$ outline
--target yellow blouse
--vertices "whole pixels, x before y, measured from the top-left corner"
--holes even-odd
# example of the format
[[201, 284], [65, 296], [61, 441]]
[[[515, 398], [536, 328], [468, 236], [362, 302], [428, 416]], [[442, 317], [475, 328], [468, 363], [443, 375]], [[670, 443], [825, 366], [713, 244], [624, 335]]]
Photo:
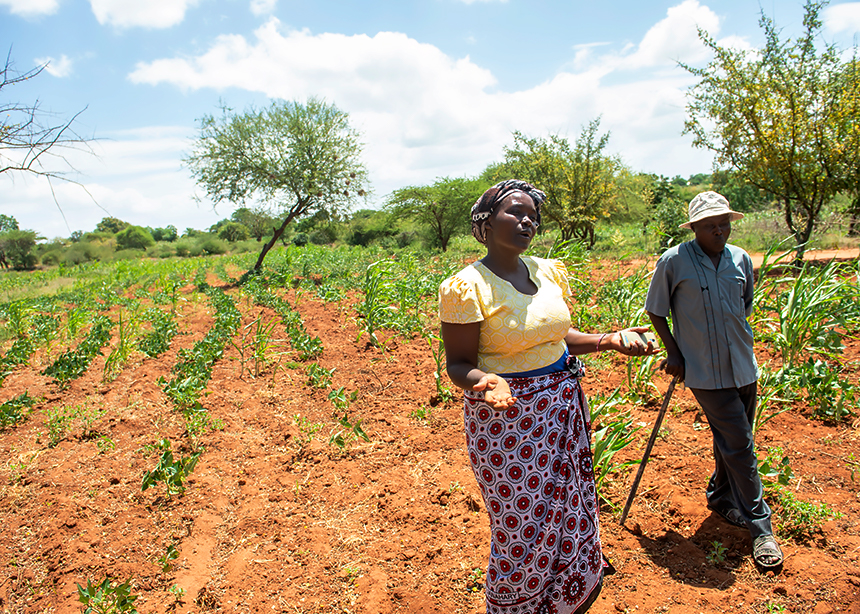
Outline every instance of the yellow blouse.
[[535, 295], [524, 294], [515, 289], [509, 282], [498, 277], [480, 262], [473, 263], [444, 281], [439, 290], [441, 322], [457, 324], [481, 322], [478, 355], [478, 368], [489, 373], [519, 373], [541, 368], [551, 364], [560, 359], [566, 348], [564, 338], [571, 324], [569, 310], [564, 299], [570, 296], [568, 276], [565, 266], [561, 261], [529, 257], [521, 257], [528, 269], [530, 277], [538, 289]]

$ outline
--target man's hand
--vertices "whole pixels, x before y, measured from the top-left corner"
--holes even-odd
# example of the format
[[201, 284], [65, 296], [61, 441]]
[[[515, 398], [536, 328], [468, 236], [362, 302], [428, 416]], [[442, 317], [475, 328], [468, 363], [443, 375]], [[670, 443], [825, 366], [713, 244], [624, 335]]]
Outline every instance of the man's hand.
[[683, 357], [680, 353], [672, 352], [668, 354], [667, 358], [661, 361], [659, 368], [669, 375], [673, 376], [677, 376], [679, 383], [684, 381], [685, 375], [685, 363]]

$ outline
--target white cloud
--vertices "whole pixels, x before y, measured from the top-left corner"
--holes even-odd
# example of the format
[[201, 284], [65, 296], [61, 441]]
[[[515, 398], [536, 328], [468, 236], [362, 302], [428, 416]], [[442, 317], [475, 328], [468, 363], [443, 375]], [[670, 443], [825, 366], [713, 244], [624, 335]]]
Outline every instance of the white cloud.
[[45, 69], [48, 73], [56, 77], [61, 78], [69, 76], [72, 72], [73, 66], [73, 61], [65, 55], [61, 55], [60, 59], [56, 59], [50, 56], [35, 59], [35, 63], [38, 65], [47, 65]]
[[144, 2], [139, 0], [90, 0], [91, 8], [99, 23], [103, 25], [110, 25], [121, 28], [135, 27], [156, 28], [167, 28], [181, 23], [188, 9], [198, 4], [199, 0], [148, 0]]
[[52, 14], [58, 9], [59, 5], [58, 0], [0, 0], [0, 6], [7, 6], [12, 14], [24, 17], [31, 17]]
[[[684, 93], [694, 79], [676, 65], [675, 59], [705, 58], [704, 47], [696, 36], [696, 24], [715, 32], [720, 22], [711, 11], [690, 0], [670, 10], [666, 18], [651, 29], [639, 45], [618, 53], [593, 46], [577, 50], [576, 66], [526, 91], [498, 92], [495, 76], [466, 57], [455, 60], [432, 45], [424, 44], [399, 33], [383, 32], [373, 35], [313, 34], [306, 30], [284, 30], [274, 17], [255, 32], [253, 41], [237, 35], [221, 35], [205, 53], [194, 57], [162, 59], [138, 65], [128, 78], [138, 84], [170, 84], [184, 90], [233, 88], [261, 93], [273, 99], [301, 100], [318, 95], [347, 111], [366, 144], [365, 157], [378, 198], [403, 185], [431, 181], [438, 176], [476, 174], [489, 163], [500, 159], [514, 129], [533, 136], [560, 133], [574, 140], [582, 126], [599, 115], [603, 117], [601, 128], [612, 132], [608, 150], [622, 153], [633, 169], [657, 172], [668, 167], [682, 175], [709, 170], [710, 154], [690, 149], [690, 139], [679, 138], [684, 119]], [[608, 76], [624, 72], [625, 85], [609, 85]], [[629, 70], [637, 66], [635, 81], [630, 81]]]
[[277, 4], [277, 0], [251, 0], [250, 7], [251, 12], [256, 16], [271, 14], [275, 11]]
[[824, 10], [823, 21], [825, 28], [835, 33], [839, 33], [843, 32], [851, 34], [860, 32], [860, 2], [850, 2], [828, 7]]

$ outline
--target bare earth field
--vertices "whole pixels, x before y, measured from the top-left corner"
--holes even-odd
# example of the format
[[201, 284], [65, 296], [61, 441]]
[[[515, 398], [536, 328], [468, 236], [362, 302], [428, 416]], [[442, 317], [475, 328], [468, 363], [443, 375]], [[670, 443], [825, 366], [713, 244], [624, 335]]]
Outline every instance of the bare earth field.
[[[167, 400], [156, 379], [169, 376], [179, 351], [201, 339], [213, 322], [212, 311], [206, 299], [193, 299], [180, 308], [180, 331], [169, 351], [154, 360], [138, 354], [113, 381], [102, 381], [104, 357], [97, 357], [87, 373], [63, 391], [39, 372], [65, 348], [52, 347], [50, 358], [41, 351], [7, 378], [0, 391], [0, 403], [25, 391], [42, 398], [26, 421], [0, 432], [0, 609], [3, 613], [80, 612], [76, 583], [130, 579], [138, 612], [441, 613], [484, 613], [481, 573], [488, 559], [489, 535], [486, 513], [466, 456], [460, 398], [435, 405], [434, 361], [425, 339], [391, 338], [384, 352], [359, 339], [353, 298], [327, 304], [304, 293], [296, 304], [310, 333], [321, 337], [325, 349], [318, 364], [334, 371], [332, 387], [358, 392], [348, 411], [361, 422], [371, 442], [356, 441], [343, 453], [327, 443], [336, 415], [326, 389], [312, 388], [303, 366], [289, 363], [290, 355], [255, 378], [244, 372], [233, 347], [216, 363], [203, 404], [224, 427], [201, 436], [204, 451], [184, 493], [168, 498], [163, 483], [141, 492], [141, 477], [158, 462], [151, 445], [166, 436], [179, 456], [190, 454], [184, 421]], [[596, 614], [646, 612], [689, 614], [724, 612], [860, 613], [860, 473], [851, 462], [860, 455], [857, 424], [830, 425], [811, 418], [801, 403], [766, 424], [759, 436], [759, 450], [780, 446], [788, 452], [795, 477], [790, 486], [798, 498], [828, 505], [840, 514], [807, 540], [783, 540], [786, 561], [781, 574], [761, 574], [752, 563], [749, 536], [706, 510], [703, 490], [712, 468], [710, 434], [689, 390], [676, 393], [625, 528], [617, 522], [633, 476], [625, 471], [605, 487], [601, 530], [607, 554], [617, 568], [592, 610]], [[88, 435], [74, 427], [56, 447], [49, 447], [44, 416], [48, 410], [76, 404], [107, 410]], [[623, 361], [593, 360], [583, 384], [589, 396], [627, 385]], [[657, 404], [632, 409], [641, 427], [636, 442], [619, 455], [639, 459], [656, 415]], [[263, 314], [265, 322], [278, 316], [231, 291], [247, 325]], [[853, 383], [857, 383], [860, 339], [846, 339], [844, 363], [853, 365]], [[304, 445], [296, 416], [324, 425], [314, 441]], [[179, 554], [166, 572], [159, 561], [172, 544]], [[715, 540], [726, 548], [724, 562], [709, 561]], [[102, 434], [114, 441], [115, 449], [99, 450]], [[768, 347], [759, 347], [761, 362], [771, 359]], [[273, 337], [287, 339], [281, 323]], [[294, 290], [282, 295], [295, 305]]]

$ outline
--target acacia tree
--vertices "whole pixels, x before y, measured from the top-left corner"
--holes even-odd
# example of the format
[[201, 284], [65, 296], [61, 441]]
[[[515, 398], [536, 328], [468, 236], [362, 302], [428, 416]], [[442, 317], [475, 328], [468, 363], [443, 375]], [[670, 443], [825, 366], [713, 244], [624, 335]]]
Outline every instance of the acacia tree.
[[856, 175], [860, 157], [857, 146], [859, 81], [855, 70], [846, 70], [840, 50], [831, 44], [819, 49], [815, 45], [823, 26], [819, 14], [826, 2], [806, 1], [803, 34], [795, 41], [782, 41], [772, 21], [762, 11], [760, 22], [766, 41], [764, 48], [753, 52], [722, 47], [704, 31], [699, 30], [699, 37], [715, 56], [706, 68], [695, 68], [682, 64], [684, 68], [702, 80], [689, 91], [685, 132], [693, 135], [695, 146], [709, 149], [716, 154], [716, 163], [733, 169], [747, 182], [775, 196], [782, 205], [785, 222], [797, 242], [797, 259], [801, 258], [823, 208], [837, 193], [849, 187], [851, 174]]
[[505, 149], [507, 171], [534, 184], [548, 195], [542, 210], [541, 214], [559, 226], [562, 241], [577, 238], [593, 247], [595, 240], [595, 226], [599, 218], [608, 215], [617, 197], [616, 176], [620, 168], [620, 161], [603, 153], [610, 134], [598, 135], [600, 118], [589, 123], [582, 131], [573, 147], [566, 139], [557, 135], [550, 135], [548, 139], [526, 137], [519, 132], [514, 133], [515, 146]]
[[445, 252], [451, 238], [458, 230], [465, 230], [469, 225], [469, 209], [489, 185], [479, 179], [459, 178], [438, 178], [432, 185], [404, 187], [393, 192], [387, 203], [387, 208], [393, 213], [412, 217], [429, 230], [432, 242]]
[[253, 270], [259, 270], [266, 255], [293, 219], [323, 210], [334, 212], [345, 210], [356, 197], [365, 195], [366, 169], [360, 161], [361, 146], [357, 132], [350, 128], [347, 113], [316, 98], [310, 98], [306, 104], [295, 102], [274, 102], [268, 108], [237, 113], [223, 106], [219, 117], [208, 115], [200, 119], [200, 132], [194, 143], [192, 152], [184, 161], [216, 206], [225, 200], [239, 206], [250, 200], [284, 215], [280, 226], [273, 229], [273, 236], [263, 247]]

